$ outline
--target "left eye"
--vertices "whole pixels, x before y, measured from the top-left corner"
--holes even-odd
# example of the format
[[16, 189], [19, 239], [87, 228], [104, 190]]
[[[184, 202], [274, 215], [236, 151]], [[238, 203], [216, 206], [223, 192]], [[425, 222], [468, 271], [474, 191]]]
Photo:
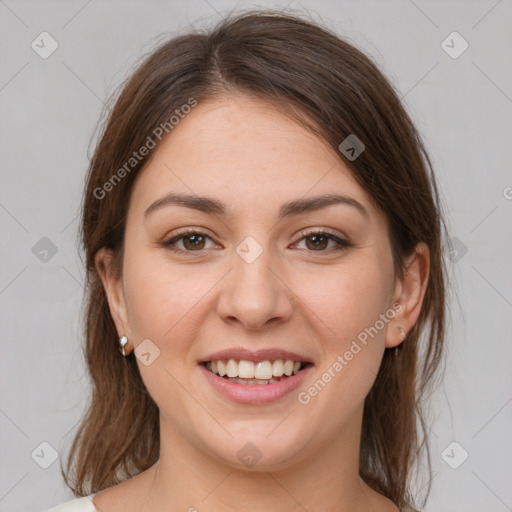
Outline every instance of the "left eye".
[[[176, 236], [163, 243], [163, 245], [174, 251], [191, 252], [200, 252], [205, 248], [206, 239], [213, 241], [209, 236], [202, 232], [196, 231], [189, 231]], [[336, 251], [345, 249], [351, 246], [349, 242], [340, 238], [334, 234], [324, 231], [314, 231], [316, 232], [301, 233], [302, 237], [299, 241], [305, 240], [307, 248], [312, 252], [326, 252], [329, 242], [334, 242], [335, 246], [329, 248]], [[178, 247], [177, 243], [182, 241], [183, 248]], [[309, 240], [313, 243], [308, 243]]]
[[[349, 242], [340, 238], [334, 234], [328, 232], [322, 231], [314, 231], [316, 232], [302, 233], [300, 234], [304, 236], [299, 241], [306, 240], [306, 246], [309, 248], [314, 247], [313, 252], [328, 252], [322, 249], [326, 249], [329, 242], [334, 242], [335, 246], [330, 248], [336, 251], [341, 250], [351, 246]], [[308, 240], [312, 240], [312, 244], [308, 244]]]

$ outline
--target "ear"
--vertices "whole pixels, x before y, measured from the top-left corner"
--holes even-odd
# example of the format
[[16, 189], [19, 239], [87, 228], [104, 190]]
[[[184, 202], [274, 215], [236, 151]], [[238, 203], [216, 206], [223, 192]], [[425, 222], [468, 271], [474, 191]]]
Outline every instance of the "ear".
[[104, 287], [108, 300], [110, 312], [115, 324], [119, 336], [126, 335], [130, 338], [128, 318], [123, 285], [121, 277], [115, 274], [112, 263], [114, 258], [113, 252], [104, 247], [99, 250], [95, 256], [95, 265]]
[[[386, 348], [392, 348], [398, 346], [403, 340], [406, 334], [412, 329], [420, 314], [429, 278], [430, 258], [430, 252], [428, 246], [423, 242], [419, 242], [415, 248], [412, 254], [405, 259], [404, 279], [397, 279], [393, 300], [393, 304], [399, 303], [401, 308], [397, 307], [393, 308], [396, 312], [394, 319], [389, 325], [386, 335]], [[404, 330], [404, 335], [400, 331], [400, 326]]]

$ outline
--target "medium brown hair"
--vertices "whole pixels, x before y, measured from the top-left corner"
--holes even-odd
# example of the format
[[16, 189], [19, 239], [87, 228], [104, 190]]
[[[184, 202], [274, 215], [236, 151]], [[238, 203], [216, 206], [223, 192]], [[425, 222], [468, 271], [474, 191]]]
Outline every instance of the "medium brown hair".
[[[270, 102], [330, 144], [387, 219], [396, 277], [403, 277], [405, 260], [419, 242], [427, 243], [430, 253], [429, 278], [419, 318], [400, 347], [398, 356], [386, 349], [375, 383], [365, 400], [361, 441], [360, 475], [374, 489], [398, 504], [414, 504], [411, 488], [411, 475], [421, 453], [426, 453], [430, 474], [430, 458], [426, 441], [425, 422], [420, 404], [440, 367], [445, 331], [445, 301], [446, 271], [441, 244], [444, 222], [432, 165], [419, 134], [396, 93], [375, 62], [331, 30], [295, 14], [266, 10], [241, 13], [224, 18], [216, 27], [173, 37], [147, 55], [125, 84], [107, 118], [89, 166], [84, 192], [80, 236], [85, 252], [87, 273], [84, 320], [85, 341], [84, 352], [93, 387], [88, 408], [73, 441], [63, 478], [76, 495], [83, 496], [107, 488], [150, 468], [159, 458], [159, 411], [141, 379], [135, 357], [120, 357], [116, 329], [94, 259], [99, 248], [107, 247], [114, 252], [114, 271], [122, 275], [124, 231], [130, 195], [138, 172], [149, 162], [150, 154], [142, 159], [99, 199], [97, 194], [114, 175], [158, 127], [168, 122], [170, 116], [193, 98], [199, 102], [221, 95], [244, 93]], [[348, 160], [337, 148], [352, 133], [367, 147], [355, 160]]]

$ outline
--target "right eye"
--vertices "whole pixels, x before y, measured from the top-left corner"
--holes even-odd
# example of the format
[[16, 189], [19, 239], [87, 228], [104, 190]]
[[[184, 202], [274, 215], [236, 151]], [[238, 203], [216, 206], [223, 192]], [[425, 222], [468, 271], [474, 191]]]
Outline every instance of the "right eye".
[[[206, 239], [212, 240], [209, 236], [202, 232], [193, 230], [189, 230], [181, 233], [164, 242], [163, 245], [173, 251], [180, 252], [200, 252], [206, 247], [204, 247]], [[184, 248], [181, 248], [176, 245], [181, 240]]]

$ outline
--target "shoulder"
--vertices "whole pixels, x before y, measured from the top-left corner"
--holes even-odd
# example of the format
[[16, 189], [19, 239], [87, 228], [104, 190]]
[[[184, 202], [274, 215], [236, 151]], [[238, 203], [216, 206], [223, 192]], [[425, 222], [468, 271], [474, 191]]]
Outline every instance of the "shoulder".
[[73, 499], [50, 509], [45, 510], [44, 512], [97, 512], [92, 500], [93, 500], [94, 494], [84, 497]]

